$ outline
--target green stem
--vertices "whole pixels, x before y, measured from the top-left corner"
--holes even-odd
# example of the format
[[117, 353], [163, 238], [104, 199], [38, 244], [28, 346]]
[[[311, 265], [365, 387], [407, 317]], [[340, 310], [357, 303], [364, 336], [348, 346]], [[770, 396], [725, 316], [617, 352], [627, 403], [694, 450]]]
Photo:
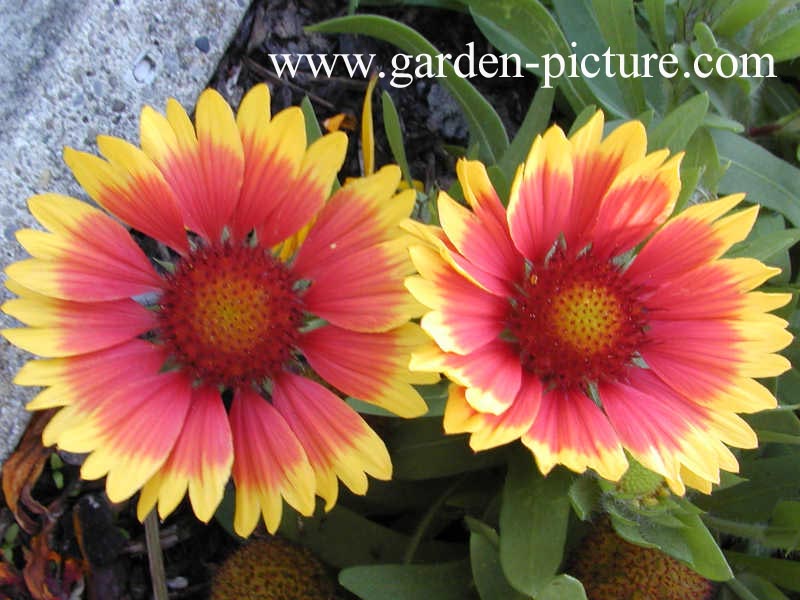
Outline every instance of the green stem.
[[727, 534], [759, 541], [763, 540], [766, 527], [763, 525], [748, 523], [744, 523], [712, 516], [707, 514], [700, 516], [707, 526]]
[[421, 542], [435, 515], [445, 502], [454, 492], [462, 482], [465, 476], [462, 476], [445, 489], [441, 495], [437, 498], [423, 516], [412, 535], [403, 557], [403, 564], [410, 564], [412, 561]]
[[168, 600], [168, 595], [162, 549], [160, 543], [159, 524], [156, 509], [153, 509], [144, 520], [146, 545], [151, 579], [153, 590], [155, 600]]
[[727, 581], [724, 583], [742, 600], [760, 600], [752, 592], [734, 577], [734, 578]]

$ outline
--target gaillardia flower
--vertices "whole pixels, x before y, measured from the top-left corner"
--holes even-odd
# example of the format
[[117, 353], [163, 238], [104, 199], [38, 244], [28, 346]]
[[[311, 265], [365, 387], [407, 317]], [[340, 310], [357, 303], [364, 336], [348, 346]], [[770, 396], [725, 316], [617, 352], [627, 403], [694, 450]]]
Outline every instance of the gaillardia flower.
[[[420, 415], [427, 407], [411, 384], [437, 378], [408, 372], [408, 353], [427, 338], [409, 319], [421, 312], [402, 284], [413, 270], [400, 224], [413, 210], [414, 192], [395, 194], [400, 170], [391, 166], [329, 194], [346, 149], [346, 136], [340, 132], [324, 136], [307, 147], [302, 111], [294, 106], [271, 117], [267, 86], [259, 85], [245, 97], [236, 116], [218, 93], [206, 90], [197, 103], [195, 125], [176, 101], [168, 102], [166, 117], [146, 106], [141, 116], [141, 149], [114, 137], [98, 137], [99, 157], [67, 148], [64, 158], [83, 187], [104, 211], [72, 198], [47, 193], [30, 199], [30, 211], [49, 232], [21, 230], [17, 237], [33, 258], [10, 265], [7, 286], [19, 296], [2, 307], [29, 327], [3, 331], [11, 342], [46, 359], [29, 361], [15, 379], [21, 385], [47, 386], [27, 407], [34, 409], [63, 406], [43, 432], [44, 442], [75, 452], [89, 452], [81, 472], [87, 480], [106, 476], [109, 499], [123, 501], [140, 489], [139, 514], [142, 518], [157, 504], [160, 515], [168, 515], [188, 492], [195, 514], [206, 522], [214, 513], [231, 473], [236, 486], [235, 530], [249, 535], [262, 515], [270, 532], [279, 526], [283, 499], [305, 516], [313, 512], [317, 494], [332, 508], [338, 494], [338, 478], [356, 494], [367, 491], [367, 474], [384, 480], [391, 476], [391, 463], [383, 442], [337, 392], [361, 398], [403, 416]], [[141, 248], [158, 255], [151, 262]]]
[[774, 397], [752, 378], [774, 376], [789, 368], [788, 360], [774, 353], [791, 342], [784, 321], [766, 312], [786, 304], [790, 296], [750, 291], [779, 271], [750, 258], [720, 259], [731, 245], [747, 236], [756, 218], [756, 206], [724, 217], [744, 196], [736, 195], [692, 207], [670, 219], [680, 188], [678, 157], [664, 150], [646, 154], [646, 136], [641, 122], [627, 122], [602, 140], [603, 118], [599, 112], [569, 140], [557, 126], [537, 138], [513, 182], [507, 211], [503, 207], [481, 163], [461, 160], [456, 169], [469, 210], [442, 192], [438, 201], [442, 229], [407, 224], [425, 242], [410, 249], [419, 274], [405, 283], [417, 299], [432, 309], [420, 323], [437, 344], [413, 357], [411, 368], [444, 372], [452, 381], [444, 422], [446, 432], [470, 432], [472, 448], [481, 450], [521, 438], [545, 474], [558, 463], [580, 473], [590, 467], [605, 479], [618, 480], [627, 468], [626, 450], [646, 467], [664, 476], [675, 493], [684, 493], [686, 484], [708, 491], [722, 469], [736, 471], [737, 461], [725, 444], [748, 448], [758, 444], [753, 430], [735, 413], [759, 411], [776, 405]]

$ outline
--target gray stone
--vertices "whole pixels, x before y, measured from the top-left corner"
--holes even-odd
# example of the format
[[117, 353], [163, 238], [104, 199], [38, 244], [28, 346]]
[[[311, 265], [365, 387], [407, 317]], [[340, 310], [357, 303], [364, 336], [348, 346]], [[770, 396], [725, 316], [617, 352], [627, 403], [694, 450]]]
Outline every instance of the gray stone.
[[[0, 148], [0, 261], [3, 267], [26, 256], [14, 237], [15, 230], [35, 225], [26, 208], [26, 198], [33, 194], [50, 191], [86, 198], [63, 164], [61, 155], [64, 145], [95, 152], [94, 137], [102, 132], [138, 142], [138, 112], [144, 103], [163, 111], [168, 97], [174, 97], [190, 110], [213, 72], [248, 7], [244, 0], [0, 0]], [[29, 419], [23, 405], [35, 392], [12, 384], [14, 375], [29, 356], [0, 337], [0, 465], [14, 448]], [[0, 313], [0, 327], [19, 326], [14, 320]], [[0, 301], [10, 296], [2, 285]], [[196, 39], [206, 40], [199, 49]]]

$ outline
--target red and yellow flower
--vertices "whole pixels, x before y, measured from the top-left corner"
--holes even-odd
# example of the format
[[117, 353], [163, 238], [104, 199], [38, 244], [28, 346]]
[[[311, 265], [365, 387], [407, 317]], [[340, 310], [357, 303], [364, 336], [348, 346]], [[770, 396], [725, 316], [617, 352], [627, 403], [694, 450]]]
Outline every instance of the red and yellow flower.
[[412, 369], [443, 371], [452, 381], [444, 422], [447, 433], [469, 432], [472, 449], [481, 450], [519, 439], [531, 450], [544, 474], [560, 463], [579, 473], [590, 467], [607, 479], [618, 480], [628, 467], [625, 450], [646, 467], [664, 476], [675, 493], [683, 493], [687, 484], [708, 492], [722, 470], [737, 471], [737, 460], [725, 444], [748, 449], [758, 444], [754, 432], [736, 413], [756, 412], [776, 405], [771, 393], [752, 378], [776, 376], [790, 367], [786, 359], [775, 353], [790, 343], [785, 321], [767, 312], [787, 303], [791, 296], [751, 291], [778, 272], [751, 258], [720, 258], [730, 247], [748, 234], [756, 218], [757, 206], [727, 215], [744, 197], [739, 194], [691, 207], [670, 219], [680, 189], [679, 156], [663, 150], [647, 154], [645, 128], [637, 121], [621, 125], [603, 140], [603, 116], [599, 112], [569, 139], [557, 126], [537, 138], [513, 182], [507, 210], [503, 207], [482, 163], [462, 160], [456, 168], [468, 209], [443, 192], [437, 199], [442, 229], [407, 224], [423, 242], [410, 250], [420, 275], [407, 279], [409, 291], [431, 309], [420, 322], [436, 343], [413, 356]]
[[44, 432], [44, 442], [88, 454], [81, 475], [89, 480], [107, 476], [107, 492], [112, 501], [122, 501], [141, 489], [138, 510], [141, 518], [157, 504], [162, 517], [170, 513], [187, 493], [197, 516], [205, 522], [214, 514], [231, 474], [236, 485], [235, 530], [249, 535], [262, 515], [270, 532], [279, 526], [283, 500], [303, 514], [313, 513], [317, 494], [332, 508], [337, 498], [339, 479], [356, 494], [367, 491], [367, 475], [388, 480], [392, 466], [383, 442], [339, 394], [355, 396], [407, 417], [423, 414], [427, 406], [411, 384], [435, 381], [436, 375], [409, 372], [408, 352], [425, 341], [425, 334], [408, 320], [422, 312], [402, 283], [413, 270], [407, 251], [407, 236], [399, 226], [413, 208], [414, 192], [396, 194], [400, 170], [391, 166], [329, 194], [346, 152], [346, 135], [332, 132], [307, 146], [303, 115], [295, 106], [270, 117], [269, 90], [260, 84], [245, 97], [236, 116], [218, 93], [208, 90], [199, 98], [194, 125], [177, 101], [168, 102], [166, 117], [146, 106], [141, 115], [141, 149], [115, 137], [98, 137], [102, 158], [67, 148], [65, 159], [80, 183], [103, 210], [69, 197], [46, 193], [29, 199], [30, 210], [47, 231], [21, 230], [17, 237], [33, 258], [9, 266], [7, 286], [18, 296], [2, 308], [28, 326], [2, 332], [13, 344], [45, 358], [28, 362], [17, 376], [17, 384], [46, 387], [28, 406], [31, 410], [62, 406]]

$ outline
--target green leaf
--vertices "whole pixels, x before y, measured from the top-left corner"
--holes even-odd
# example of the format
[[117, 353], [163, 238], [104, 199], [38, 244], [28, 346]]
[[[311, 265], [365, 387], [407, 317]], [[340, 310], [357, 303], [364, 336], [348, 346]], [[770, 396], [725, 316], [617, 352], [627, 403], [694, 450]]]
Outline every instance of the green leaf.
[[387, 136], [388, 142], [394, 158], [400, 168], [407, 183], [411, 188], [412, 184], [412, 178], [405, 151], [402, 132], [398, 113], [391, 97], [386, 91], [383, 91], [381, 97], [382, 112], [384, 128]]
[[309, 96], [304, 96], [300, 106], [303, 113], [305, 124], [307, 143], [310, 144], [322, 136], [322, 132], [312, 104], [308, 97]]
[[682, 167], [680, 171], [681, 189], [673, 211], [675, 215], [679, 213], [688, 205], [689, 201], [695, 193], [703, 171], [702, 167], [688, 167]]
[[712, 29], [719, 34], [725, 36], [732, 36], [745, 27], [752, 21], [766, 11], [769, 4], [769, 0], [734, 0], [719, 16], [712, 24]]
[[721, 160], [732, 163], [720, 182], [720, 190], [725, 193], [747, 192], [747, 201], [760, 204], [782, 214], [795, 226], [800, 226], [800, 185], [800, 170], [780, 159], [758, 145], [728, 131], [713, 131], [712, 135], [716, 143]]
[[586, 593], [580, 581], [567, 574], [563, 574], [556, 577], [549, 582], [537, 597], [536, 600], [587, 600]]
[[[300, 106], [303, 113], [306, 132], [307, 143], [310, 144], [322, 136], [322, 131], [320, 127], [318, 119], [311, 102], [307, 96], [304, 96]], [[332, 189], [337, 190], [340, 186], [338, 178], [334, 178]]]
[[[508, 146], [508, 139], [500, 119], [495, 110], [467, 80], [457, 75], [451, 63], [447, 61], [442, 61], [444, 78], [437, 79], [460, 105], [469, 126], [472, 142], [479, 143], [482, 161], [492, 165]], [[429, 41], [408, 26], [388, 18], [374, 15], [356, 15], [328, 20], [307, 28], [308, 31], [323, 33], [345, 33], [369, 35], [393, 44], [405, 52], [417, 56], [428, 56], [431, 60], [440, 53]]]
[[[555, 12], [569, 42], [577, 44], [571, 50], [580, 64], [589, 53], [600, 57], [608, 46], [603, 42], [601, 32], [593, 14], [590, 0], [557, 0], [554, 4]], [[635, 115], [628, 113], [617, 79], [606, 75], [605, 69], [596, 67], [590, 60], [590, 68], [598, 71], [595, 76], [583, 76], [583, 81], [594, 97], [590, 102], [600, 105], [612, 115], [620, 117], [631, 117]], [[573, 107], [576, 113], [584, 109], [585, 105], [577, 108]]]
[[710, 129], [721, 129], [733, 132], [734, 133], [742, 133], [746, 128], [737, 120], [725, 117], [713, 112], [706, 114], [704, 121], [704, 125]]
[[[759, 576], [749, 573], [740, 573], [735, 579], [727, 584], [734, 586], [734, 591], [743, 600], [789, 600], [789, 598], [784, 594], [773, 584]], [[743, 591], [748, 592], [750, 595], [739, 593]], [[742, 590], [739, 586], [740, 585], [746, 589]]]
[[761, 443], [772, 442], [800, 444], [800, 419], [792, 411], [778, 411], [770, 410], [744, 416], [749, 425], [755, 430]]
[[555, 470], [545, 477], [540, 474], [529, 451], [518, 446], [510, 457], [508, 472], [503, 492], [500, 514], [500, 558], [503, 569], [508, 579], [517, 590], [535, 597], [556, 574], [563, 556], [570, 510], [568, 493], [572, 478], [563, 469]]
[[800, 55], [800, 23], [795, 18], [795, 22], [788, 26], [783, 28], [773, 36], [763, 42], [757, 49], [757, 53], [762, 54], [771, 54], [776, 62], [780, 62], [793, 59]]
[[779, 586], [791, 591], [800, 592], [800, 562], [780, 559], [754, 556], [732, 551], [726, 551], [725, 555], [733, 566], [738, 569], [750, 571]]
[[[404, 551], [410, 541], [410, 537], [374, 522], [339, 504], [326, 514], [320, 508], [312, 518], [300, 517], [296, 512], [285, 506], [283, 518], [279, 530], [280, 534], [311, 549], [326, 563], [338, 567], [379, 563], [402, 562]], [[463, 545], [434, 541], [423, 541], [417, 548], [415, 556], [420, 560], [451, 560], [463, 556]]]
[[776, 547], [790, 551], [796, 550], [800, 544], [800, 502], [793, 500], [785, 500], [779, 502], [775, 508], [771, 521], [770, 526], [775, 529], [775, 533], [771, 533], [768, 529], [768, 542], [771, 547]]
[[646, 547], [654, 547], [687, 564], [706, 578], [718, 581], [724, 581], [732, 577], [732, 573], [719, 547], [698, 514], [695, 508], [690, 506], [688, 510], [676, 507], [669, 515], [655, 515], [652, 519], [641, 515], [635, 520], [622, 519], [612, 513], [612, 523], [618, 534], [629, 542]]
[[573, 510], [581, 520], [586, 521], [597, 508], [599, 503], [602, 492], [597, 482], [593, 477], [585, 476], [581, 476], [576, 479], [569, 488], [569, 497]]
[[686, 528], [682, 532], [683, 536], [686, 541], [691, 553], [690, 566], [703, 576], [714, 581], [724, 581], [733, 577], [733, 573], [716, 541], [698, 515], [692, 515], [676, 514], [678, 518], [683, 521]]
[[597, 107], [593, 104], [587, 106], [577, 114], [568, 132], [567, 136], [569, 137], [573, 136], [576, 132], [589, 122], [597, 111]]
[[[592, 0], [593, 7], [595, 16], [603, 37], [613, 54], [622, 54], [625, 72], [632, 72], [632, 64], [638, 55], [637, 43], [638, 31], [634, 16], [634, 7], [632, 1], [616, 0]], [[642, 80], [640, 77], [619, 77], [617, 82], [622, 92], [623, 100], [630, 115], [635, 115], [642, 112], [647, 108]]]
[[[470, 11], [477, 25], [490, 42], [497, 48], [507, 54], [518, 54], [524, 67], [541, 77], [545, 75], [544, 55], [556, 55], [567, 58], [572, 50], [558, 25], [548, 10], [537, 0], [501, 0], [493, 2], [487, 2], [483, 0], [470, 0], [469, 5]], [[550, 81], [543, 81], [544, 86], [558, 86], [563, 92], [572, 108], [577, 112], [594, 99], [583, 78], [553, 77]]]
[[539, 87], [529, 107], [524, 119], [511, 144], [501, 158], [498, 164], [508, 181], [512, 180], [517, 168], [526, 158], [535, 137], [547, 127], [551, 117], [555, 93], [555, 89]]
[[684, 150], [692, 137], [701, 125], [708, 110], [709, 101], [707, 94], [701, 93], [684, 102], [669, 113], [655, 126], [648, 133], [648, 144], [651, 151], [657, 149], [668, 147], [672, 153]]
[[781, 498], [795, 496], [797, 492], [797, 482], [800, 478], [800, 456], [796, 452], [781, 456], [764, 458], [743, 456], [740, 460], [740, 475], [748, 480], [724, 489], [717, 490], [710, 496], [699, 495], [692, 500], [698, 506], [716, 516], [729, 519], [738, 519], [749, 522], [766, 521], [770, 518], [777, 502]]
[[524, 600], [529, 597], [519, 592], [512, 587], [503, 573], [499, 559], [497, 533], [486, 524], [471, 519], [472, 523], [469, 524], [471, 532], [470, 539], [470, 559], [473, 578], [481, 600]]
[[[705, 125], [696, 130], [686, 147], [686, 155], [681, 166], [682, 188], [680, 196], [684, 195], [686, 183], [685, 170], [695, 168], [700, 170], [700, 180], [707, 194], [716, 195], [717, 186], [726, 169], [720, 162], [715, 142]], [[693, 192], [698, 182], [696, 180], [688, 192]]]
[[663, 55], [669, 51], [669, 44], [667, 40], [665, 0], [644, 0], [643, 4], [652, 35], [655, 41], [659, 53]]
[[695, 39], [697, 45], [702, 52], [710, 54], [715, 57], [717, 56], [720, 51], [719, 46], [710, 27], [705, 23], [701, 21], [697, 21], [693, 28], [693, 32]]
[[481, 452], [477, 454], [469, 448], [467, 435], [444, 435], [440, 418], [421, 418], [410, 421], [398, 421], [386, 438], [386, 443], [392, 458], [395, 479], [430, 479], [483, 469], [501, 464], [505, 459], [504, 448]]
[[792, 228], [776, 231], [738, 243], [728, 251], [727, 256], [734, 257], [744, 256], [756, 258], [767, 263], [778, 254], [784, 252], [790, 248], [800, 240], [800, 228]]
[[393, 564], [369, 566], [356, 566], [342, 570], [339, 575], [339, 581], [341, 585], [364, 600], [463, 600], [470, 596], [471, 580], [469, 561], [462, 561], [425, 565], [405, 565]]

